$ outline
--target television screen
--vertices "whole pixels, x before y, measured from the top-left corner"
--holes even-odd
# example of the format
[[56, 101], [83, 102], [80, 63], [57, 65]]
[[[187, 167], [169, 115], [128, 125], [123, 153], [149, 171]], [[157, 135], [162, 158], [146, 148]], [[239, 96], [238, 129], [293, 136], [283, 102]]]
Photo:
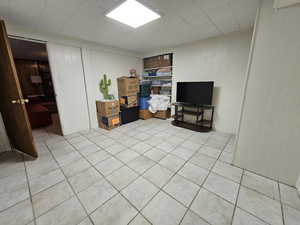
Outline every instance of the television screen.
[[213, 90], [214, 86], [214, 82], [212, 81], [208, 81], [210, 82], [177, 82], [177, 96], [176, 101], [179, 102], [184, 102], [199, 105], [211, 105], [212, 103]]

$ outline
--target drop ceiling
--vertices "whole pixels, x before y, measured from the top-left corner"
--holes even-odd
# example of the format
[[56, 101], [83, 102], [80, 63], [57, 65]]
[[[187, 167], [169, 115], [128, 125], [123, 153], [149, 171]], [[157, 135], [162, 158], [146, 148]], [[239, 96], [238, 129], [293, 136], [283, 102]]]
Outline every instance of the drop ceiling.
[[106, 13], [120, 4], [123, 0], [11, 0], [0, 0], [0, 17], [11, 24], [21, 26], [37, 32], [45, 32], [72, 37], [142, 53], [159, 48], [165, 48], [212, 37], [230, 33], [234, 31], [241, 31], [248, 30], [253, 26], [257, 7], [259, 4], [259, 0], [138, 0], [143, 4], [159, 13], [163, 16], [157, 20], [136, 29], [134, 29], [105, 17]]

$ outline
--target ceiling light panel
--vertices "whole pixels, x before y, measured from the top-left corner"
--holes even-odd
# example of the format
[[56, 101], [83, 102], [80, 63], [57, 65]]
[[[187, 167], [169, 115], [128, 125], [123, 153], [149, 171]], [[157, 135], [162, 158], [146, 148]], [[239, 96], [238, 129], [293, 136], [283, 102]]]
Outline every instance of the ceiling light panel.
[[124, 2], [119, 6], [107, 14], [105, 15], [108, 17], [115, 20], [132, 27], [135, 28], [139, 27], [152, 21], [160, 18], [161, 16], [155, 12], [151, 10], [142, 4], [135, 0], [127, 0]]

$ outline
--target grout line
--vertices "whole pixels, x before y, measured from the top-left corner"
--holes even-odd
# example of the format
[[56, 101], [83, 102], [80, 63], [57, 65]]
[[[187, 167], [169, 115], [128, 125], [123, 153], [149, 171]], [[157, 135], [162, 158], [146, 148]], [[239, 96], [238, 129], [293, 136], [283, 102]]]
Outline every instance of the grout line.
[[[132, 205], [147, 221], [147, 217], [146, 219], [141, 212], [152, 200], [161, 190], [163, 192], [178, 202], [186, 208], [187, 208], [187, 210], [181, 220], [183, 220], [183, 219], [190, 208], [188, 208], [172, 196], [163, 190], [163, 189], [169, 182], [173, 177], [177, 175], [180, 170], [186, 165], [195, 154], [197, 154], [200, 149], [205, 144], [201, 144], [200, 146], [187, 160], [183, 159], [185, 161], [181, 166], [176, 172], [172, 171], [172, 173], [174, 173], [168, 180], [161, 188], [159, 187], [158, 191], [147, 203], [141, 210], [139, 210], [120, 192], [123, 190], [134, 182], [141, 177], [142, 177], [152, 183], [152, 182], [143, 176], [146, 172], [152, 168], [157, 165], [159, 165], [165, 168], [164, 166], [159, 164], [161, 160], [169, 155], [173, 155], [173, 153], [172, 152], [183, 143], [181, 142], [175, 145], [175, 147], [169, 152], [164, 152], [166, 151], [159, 149], [166, 154], [166, 155], [159, 160], [155, 161], [154, 161], [146, 156], [145, 155], [147, 152], [157, 147], [160, 144], [154, 145], [156, 146], [151, 145], [151, 148], [141, 154], [142, 153], [136, 152], [140, 155], [138, 157], [142, 156], [146, 157], [155, 163], [150, 167], [140, 174], [138, 172], [138, 175], [136, 179], [132, 181], [126, 186], [119, 190], [105, 178], [108, 176], [113, 173], [117, 170], [121, 168], [121, 167], [115, 170], [108, 175], [105, 176], [94, 166], [101, 162], [99, 162], [94, 165], [90, 163], [87, 159], [87, 156], [83, 155], [77, 148], [75, 148], [73, 144], [68, 141], [70, 140], [66, 140], [70, 145], [74, 147], [74, 150], [78, 152], [83, 158], [87, 160], [90, 165], [100, 174], [102, 175], [104, 179], [114, 187], [117, 191], [118, 192], [88, 215], [88, 212], [87, 214], [90, 220], [91, 220], [90, 215], [99, 208], [103, 206], [106, 202], [110, 200], [118, 194], [119, 194], [128, 201], [130, 205]], [[105, 149], [110, 146], [104, 147], [106, 148], [100, 146], [96, 143], [90, 140], [89, 138], [82, 134], [79, 135], [83, 136], [90, 141], [97, 145], [102, 150], [106, 152], [114, 158], [121, 162], [123, 165], [122, 167], [126, 166], [132, 170], [132, 168], [131, 168], [126, 164], [130, 163], [128, 162], [124, 164], [122, 161], [115, 157], [116, 154], [113, 154], [105, 150]], [[219, 159], [215, 159], [215, 163], [214, 164], [211, 168], [209, 174], [207, 175], [194, 199], [193, 200], [190, 204], [190, 206], [198, 194], [202, 187], [202, 186], [209, 175], [211, 173], [214, 166], [218, 160]], [[109, 138], [121, 144], [123, 144], [117, 140], [118, 139], [110, 136], [108, 136], [104, 133], [99, 133], [100, 135], [98, 136], [104, 136]], [[187, 141], [193, 135], [188, 135], [183, 138], [179, 135], [178, 137], [183, 139], [183, 142]], [[125, 152], [126, 148], [135, 151], [126, 145], [124, 150]], [[142, 143], [146, 142], [141, 140], [135, 139]], [[50, 152], [52, 156], [55, 160], [56, 162], [56, 158], [52, 155], [51, 149]], [[165, 137], [163, 141], [169, 143]], [[181, 159], [183, 158], [177, 156], [178, 155], [174, 156]], [[73, 190], [76, 196], [77, 198], [77, 193]], [[228, 143], [224, 145], [223, 151], [225, 147]], [[60, 169], [62, 168], [61, 167], [59, 163], [58, 164]], [[68, 181], [68, 177], [65, 176], [67, 181]], [[130, 162], [134, 160], [137, 158], [130, 160]], [[161, 130], [157, 132], [161, 132], [164, 130]], [[211, 137], [208, 137], [206, 141], [209, 141], [207, 140]], [[138, 214], [131, 220], [132, 221]], [[190, 180], [188, 179], [184, 177], [184, 179]], [[46, 145], [48, 149], [49, 150], [48, 146]], [[228, 138], [229, 142], [230, 138]], [[221, 154], [220, 154], [218, 158], [219, 158]], [[71, 187], [73, 189], [71, 185], [69, 184]], [[85, 209], [83, 205], [82, 205], [84, 209]], [[197, 216], [201, 217], [197, 214]], [[104, 160], [100, 161], [103, 162]], [[165, 169], [169, 170], [168, 168]], [[116, 144], [111, 145], [112, 146]], [[80, 173], [84, 171], [79, 172]], [[199, 186], [198, 183], [197, 186]], [[130, 137], [133, 138], [135, 137]], [[198, 144], [200, 143], [195, 143]], [[74, 162], [70, 163], [71, 164]], [[154, 185], [157, 187], [155, 184]], [[80, 200], [79, 201], [81, 204]]]
[[[199, 194], [202, 188], [204, 188], [203, 186], [211, 173], [215, 165], [219, 159], [221, 155], [220, 153], [217, 159], [216, 158], [214, 163], [211, 167], [208, 171], [209, 171], [209, 172], [203, 181], [201, 185], [199, 190], [197, 192], [193, 199], [190, 203], [187, 210], [181, 220], [179, 224], [183, 224], [182, 223], [185, 217], [189, 210], [193, 211], [191, 209], [191, 207], [192, 205]], [[199, 215], [196, 212], [195, 214], [197, 215], [203, 220], [209, 224], [211, 224]], [[227, 142], [227, 143], [226, 143], [221, 151], [223, 152], [223, 149], [224, 151], [226, 145], [227, 145], [230, 139], [229, 137]], [[206, 141], [202, 146], [202, 147], [205, 146], [205, 145], [208, 141], [210, 137], [206, 140]], [[191, 158], [188, 160], [189, 161]], [[199, 149], [200, 151], [200, 148]]]
[[281, 210], [282, 218], [283, 225], [285, 225], [285, 219], [283, 205], [281, 198], [281, 194], [279, 182], [277, 182], [279, 194], [279, 198]]
[[236, 200], [234, 206], [234, 208], [231, 221], [231, 225], [232, 225], [234, 221], [235, 211], [236, 213], [237, 204], [239, 197], [240, 190], [242, 185], [242, 180], [244, 175], [244, 171], [243, 169], [242, 174], [240, 181], [237, 195]]
[[30, 186], [29, 179], [27, 171], [27, 167], [26, 165], [24, 156], [22, 156], [24, 165], [26, 179], [28, 188], [29, 196], [29, 197], [31, 204], [33, 216], [33, 221], [35, 225], [37, 225], [36, 220], [35, 211], [33, 205], [33, 200]]
[[[53, 154], [48, 147], [47, 145], [47, 147], [50, 152], [50, 153], [58, 165], [59, 168], [65, 177], [65, 179], [68, 184], [72, 190], [74, 194], [72, 197], [74, 197], [75, 194], [75, 196], [83, 209], [87, 216], [91, 221], [91, 219], [87, 211], [84, 206], [80, 200], [80, 199], [75, 191], [73, 187], [70, 183], [67, 176], [66, 175], [62, 169], [61, 165], [60, 165], [56, 159]], [[61, 204], [67, 201], [68, 200], [66, 200], [61, 203]], [[86, 219], [85, 217], [83, 220]], [[67, 142], [69, 143], [68, 140]]]

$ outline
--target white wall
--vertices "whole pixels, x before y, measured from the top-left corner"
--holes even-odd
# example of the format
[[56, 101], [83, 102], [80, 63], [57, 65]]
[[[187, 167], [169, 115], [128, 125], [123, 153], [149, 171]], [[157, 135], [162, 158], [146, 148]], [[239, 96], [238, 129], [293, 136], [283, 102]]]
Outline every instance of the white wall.
[[0, 114], [0, 152], [6, 151], [11, 149], [9, 140], [7, 136], [6, 132], [2, 118], [1, 112]]
[[[38, 33], [34, 31], [21, 28], [7, 23], [8, 34], [17, 36], [41, 40], [49, 43], [50, 48], [48, 49], [50, 64], [53, 77], [59, 112], [64, 135], [66, 134], [98, 126], [96, 115], [96, 111], [95, 100], [102, 98], [98, 86], [99, 80], [105, 72], [112, 80], [112, 93], [117, 97], [116, 77], [127, 75], [130, 68], [136, 68], [139, 73], [142, 67], [142, 58], [139, 54], [121, 49], [67, 37], [44, 33]], [[84, 77], [88, 86], [86, 87], [88, 98], [86, 98], [85, 88]], [[82, 51], [82, 58], [80, 58], [80, 51]], [[77, 79], [74, 79], [74, 75], [77, 75]], [[81, 73], [83, 69], [85, 76]], [[88, 113], [91, 120], [87, 117]], [[70, 64], [73, 59], [73, 65]]]
[[96, 111], [95, 102], [97, 100], [103, 99], [102, 93], [100, 92], [99, 85], [100, 79], [102, 79], [105, 73], [109, 79], [111, 79], [112, 83], [110, 87], [110, 94], [113, 94], [118, 99], [117, 78], [121, 76], [128, 76], [130, 68], [135, 68], [139, 74], [142, 66], [142, 62], [141, 58], [136, 57], [132, 56], [127, 56], [120, 54], [103, 52], [103, 51], [88, 49], [84, 48], [83, 51], [83, 58], [85, 74], [87, 89], [89, 110], [90, 114], [91, 123], [91, 127], [94, 128], [98, 127], [97, 119], [97, 115]]
[[240, 130], [235, 157], [234, 164], [266, 176], [271, 177], [291, 185], [295, 185], [297, 177], [300, 171], [300, 140], [299, 136], [300, 132], [300, 62], [300, 31], [299, 27], [300, 15], [300, 5], [277, 10], [273, 9], [273, 0], [263, 0], [261, 9], [257, 23], [255, 42], [253, 46], [253, 58], [249, 70], [243, 110], [241, 120]]
[[48, 43], [47, 48], [53, 83], [55, 91], [58, 110], [63, 134], [65, 135], [80, 131], [89, 129], [90, 128], [85, 86], [84, 75], [81, 56], [81, 49], [76, 47], [68, 46], [57, 44]]
[[217, 131], [233, 133], [237, 133], [238, 124], [245, 81], [247, 64], [251, 39], [251, 32], [246, 32], [244, 33], [233, 33], [228, 35], [196, 42], [194, 43], [182, 45], [171, 49], [167, 49], [163, 51], [157, 51], [147, 54], [147, 56], [168, 52], [174, 52], [174, 57], [173, 66], [174, 64], [173, 74], [172, 101], [176, 101], [176, 82], [183, 81], [215, 81], [214, 100], [214, 104], [216, 106], [214, 126]]

